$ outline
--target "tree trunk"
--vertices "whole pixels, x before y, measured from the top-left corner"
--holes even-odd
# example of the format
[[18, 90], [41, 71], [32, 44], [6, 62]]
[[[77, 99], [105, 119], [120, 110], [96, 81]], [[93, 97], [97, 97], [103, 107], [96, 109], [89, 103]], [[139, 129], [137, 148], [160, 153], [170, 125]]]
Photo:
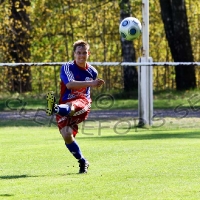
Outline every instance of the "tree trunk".
[[[173, 58], [175, 62], [194, 62], [191, 43], [189, 30], [188, 25], [186, 9], [184, 0], [160, 0], [161, 11], [162, 19], [164, 24], [166, 36], [172, 55]], [[180, 65], [175, 67], [176, 79], [176, 86], [177, 90], [185, 90], [193, 88], [197, 87], [196, 86], [195, 68], [193, 65], [187, 66], [182, 66]]]
[[[30, 58], [30, 22], [28, 14], [26, 12], [26, 7], [30, 5], [30, 1], [26, 0], [10, 0], [11, 10], [10, 20], [9, 41], [9, 54], [8, 61], [11, 62], [19, 63], [28, 62]], [[24, 92], [31, 91], [31, 74], [30, 67], [26, 66], [21, 66], [17, 67], [12, 67], [10, 70], [10, 75], [12, 78], [12, 91], [17, 92]]]
[[[138, 89], [138, 74], [137, 70], [135, 66], [125, 66], [123, 67], [124, 77], [124, 91], [127, 93], [131, 93], [133, 90]], [[135, 54], [135, 50], [132, 41], [127, 41], [122, 38], [121, 37], [122, 54], [123, 62], [135, 62], [136, 59]], [[130, 4], [129, 0], [121, 0], [120, 5], [120, 21], [121, 21], [125, 18], [130, 16]]]

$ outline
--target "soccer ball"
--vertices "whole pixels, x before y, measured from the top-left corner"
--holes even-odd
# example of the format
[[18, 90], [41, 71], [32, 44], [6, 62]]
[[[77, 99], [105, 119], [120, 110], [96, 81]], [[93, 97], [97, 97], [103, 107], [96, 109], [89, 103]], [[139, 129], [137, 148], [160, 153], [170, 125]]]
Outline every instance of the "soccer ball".
[[141, 34], [142, 27], [140, 21], [136, 18], [132, 17], [128, 17], [124, 19], [123, 19], [120, 24], [119, 27], [119, 32], [122, 38], [124, 38], [126, 40], [130, 41], [138, 38]]

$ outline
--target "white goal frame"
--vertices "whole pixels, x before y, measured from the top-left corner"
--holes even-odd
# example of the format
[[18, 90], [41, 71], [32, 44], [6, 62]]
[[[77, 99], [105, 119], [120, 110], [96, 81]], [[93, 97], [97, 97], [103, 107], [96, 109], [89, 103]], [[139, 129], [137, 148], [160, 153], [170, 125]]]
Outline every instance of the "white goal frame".
[[[150, 126], [152, 125], [153, 107], [153, 79], [152, 66], [139, 66], [138, 69], [138, 99], [139, 101], [138, 106], [139, 122], [138, 126]], [[142, 0], [142, 45], [143, 43], [142, 50], [142, 57], [137, 60], [142, 63], [144, 62], [151, 63], [152, 64], [153, 60], [149, 55], [149, 0]]]

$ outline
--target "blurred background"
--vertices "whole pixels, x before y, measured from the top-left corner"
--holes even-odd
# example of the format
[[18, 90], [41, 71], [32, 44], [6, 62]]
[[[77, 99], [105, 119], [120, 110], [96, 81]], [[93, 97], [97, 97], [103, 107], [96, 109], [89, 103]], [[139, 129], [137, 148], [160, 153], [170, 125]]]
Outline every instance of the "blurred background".
[[[59, 77], [60, 65], [28, 66], [24, 65], [8, 67], [5, 63], [34, 63], [65, 62], [73, 59], [72, 52], [72, 46], [75, 41], [81, 39], [88, 41], [91, 47], [91, 54], [89, 62], [136, 62], [141, 55], [142, 51], [142, 38], [132, 41], [125, 41], [120, 38], [119, 31], [119, 22], [126, 17], [130, 16], [137, 17], [142, 23], [142, 0], [58, 0], [0, 0], [0, 62], [5, 64], [5, 65], [0, 67], [0, 98], [14, 94], [26, 94], [38, 97], [43, 96], [47, 91], [52, 90], [59, 96], [59, 89], [60, 81]], [[150, 36], [150, 54], [154, 62], [196, 62], [200, 61], [200, 4], [199, 0], [172, 1], [168, 0], [158, 0], [160, 1], [149, 0], [150, 12]], [[183, 66], [153, 66], [153, 80], [154, 92], [199, 90], [200, 66], [196, 65]], [[114, 95], [119, 98], [128, 98], [133, 97], [137, 98], [138, 82], [138, 76], [137, 67], [133, 66], [112, 66], [107, 63], [100, 66], [95, 65], [99, 73], [99, 77], [105, 79], [106, 83], [104, 87], [93, 93], [94, 95], [104, 92]]]

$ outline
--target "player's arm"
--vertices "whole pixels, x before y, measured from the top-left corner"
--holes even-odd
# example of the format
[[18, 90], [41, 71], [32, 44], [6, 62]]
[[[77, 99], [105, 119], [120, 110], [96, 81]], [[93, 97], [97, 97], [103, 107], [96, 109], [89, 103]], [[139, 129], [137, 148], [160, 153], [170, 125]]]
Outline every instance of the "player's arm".
[[106, 82], [103, 81], [105, 80], [99, 79], [95, 79], [97, 80], [80, 81], [77, 81], [73, 80], [67, 83], [66, 86], [68, 89], [77, 89], [89, 87], [99, 87]]

